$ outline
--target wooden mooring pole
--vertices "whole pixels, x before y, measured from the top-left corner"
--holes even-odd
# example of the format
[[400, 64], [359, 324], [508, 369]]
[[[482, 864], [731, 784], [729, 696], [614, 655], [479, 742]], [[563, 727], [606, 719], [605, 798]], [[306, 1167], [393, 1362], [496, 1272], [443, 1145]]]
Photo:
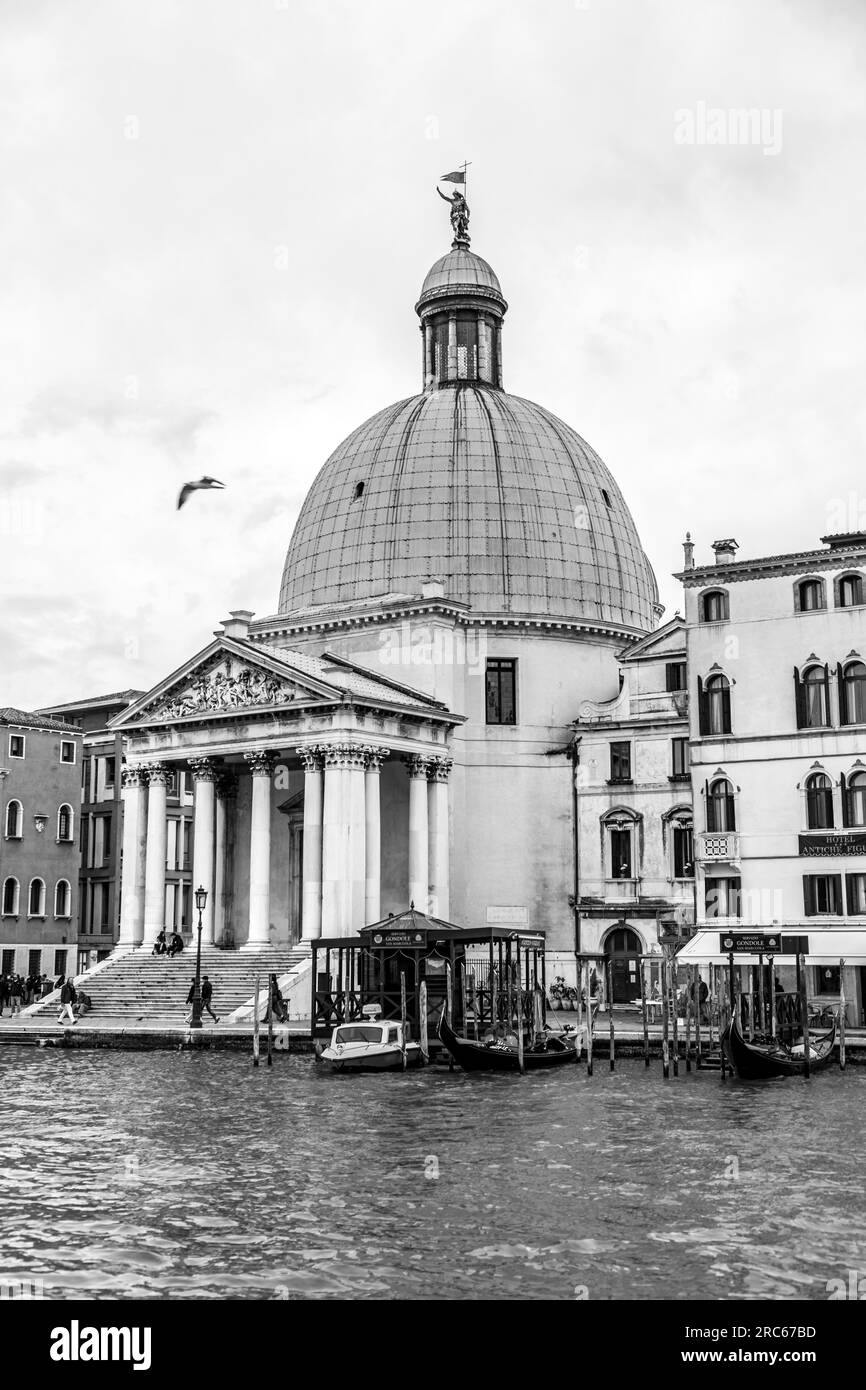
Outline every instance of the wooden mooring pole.
[[259, 1062], [259, 1004], [260, 986], [259, 977], [256, 975], [254, 990], [254, 1012], [253, 1035], [253, 1066], [258, 1068]]
[[811, 1070], [810, 1063], [810, 1045], [808, 1011], [808, 997], [805, 958], [803, 952], [797, 955], [798, 967], [801, 1019], [803, 1037], [804, 1057], [804, 1076], [809, 1079]]
[[405, 1072], [407, 1066], [406, 1047], [407, 1009], [406, 984], [406, 976], [405, 971], [402, 971], [400, 977], [401, 1011], [401, 1040], [402, 1068]]
[[610, 1071], [613, 1072], [615, 1068], [615, 1030], [613, 1008], [613, 960], [609, 958], [606, 963], [607, 985], [607, 1001], [609, 1017], [609, 1053]]
[[641, 1000], [644, 1056], [645, 1067], [649, 1069], [650, 1063], [649, 1036], [648, 1031], [648, 1018], [645, 961], [641, 957], [640, 966]]
[[673, 1076], [678, 1078], [679, 1050], [677, 981], [678, 969], [675, 956], [670, 958], [670, 981], [671, 987], [672, 1021], [673, 1067]]
[[591, 966], [588, 961], [585, 968], [586, 976], [586, 1019], [587, 1055], [587, 1075], [591, 1077], [593, 1072], [593, 1036], [592, 1001], [590, 992], [591, 978]]
[[701, 978], [700, 965], [695, 965], [695, 998], [694, 1002], [695, 1014], [695, 1047], [696, 1059], [695, 1063], [697, 1071], [701, 1069], [702, 1061], [701, 1014]]
[[270, 1068], [273, 1064], [273, 989], [276, 982], [275, 977], [269, 974], [268, 987], [267, 1022], [268, 1022], [267, 1037], [267, 1064]]
[[668, 1080], [670, 1075], [669, 1036], [669, 1002], [668, 983], [666, 959], [663, 955], [660, 965], [661, 990], [662, 998], [662, 1062], [663, 1078]]
[[425, 1064], [429, 1063], [429, 1048], [427, 1006], [427, 986], [426, 981], [421, 981], [419, 988], [419, 1027], [420, 1047], [422, 1059]]
[[776, 1026], [775, 1009], [775, 987], [774, 958], [771, 954], [768, 958], [769, 984], [769, 1011], [768, 1026], [769, 1036], [771, 1039], [775, 1037]]
[[839, 1023], [839, 1052], [840, 1070], [844, 1070], [846, 1063], [846, 1000], [844, 975], [845, 961], [843, 957], [840, 961], [840, 1000]]
[[519, 939], [516, 944], [516, 975], [517, 995], [516, 999], [517, 1009], [518, 1068], [521, 1074], [525, 1072], [524, 1059], [524, 1020], [523, 997], [523, 983], [521, 977], [521, 962]]
[[691, 1016], [693, 1004], [691, 991], [695, 988], [692, 967], [687, 967], [686, 974], [685, 1034], [685, 1051], [686, 1071], [691, 1073]]

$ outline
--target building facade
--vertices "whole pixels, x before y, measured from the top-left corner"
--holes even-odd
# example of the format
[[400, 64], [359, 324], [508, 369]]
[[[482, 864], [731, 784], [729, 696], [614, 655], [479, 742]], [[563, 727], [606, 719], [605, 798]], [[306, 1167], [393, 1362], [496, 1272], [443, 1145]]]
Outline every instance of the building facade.
[[659, 950], [659, 933], [678, 927], [684, 934], [695, 922], [695, 885], [692, 792], [689, 758], [688, 690], [685, 622], [679, 616], [619, 654], [619, 691], [608, 701], [584, 701], [574, 725], [575, 798], [578, 809], [578, 898], [581, 951], [603, 952], [612, 962], [613, 1003], [625, 1003], [640, 997], [639, 957]]
[[[119, 941], [121, 886], [123, 736], [108, 727], [108, 722], [130, 707], [144, 692], [135, 689], [44, 708], [40, 713], [56, 717], [83, 731], [79, 844], [79, 866], [78, 967], [80, 971], [104, 959]], [[190, 937], [192, 926], [191, 880], [193, 783], [186, 772], [177, 768], [166, 786], [166, 838], [165, 927]]]
[[686, 542], [686, 567], [679, 576], [684, 585], [690, 695], [690, 740], [695, 809], [698, 925], [709, 930], [734, 926], [774, 927], [809, 941], [809, 992], [834, 1004], [840, 999], [840, 958], [846, 958], [845, 989], [851, 1021], [861, 1022], [866, 1004], [866, 533], [825, 536], [819, 549], [747, 560], [738, 560], [733, 539], [714, 543], [715, 564], [696, 566], [691, 540]]
[[621, 652], [653, 631], [660, 615], [656, 581], [619, 488], [599, 456], [564, 421], [503, 389], [503, 322], [507, 308], [497, 276], [460, 235], [427, 274], [416, 308], [421, 329], [422, 391], [373, 415], [334, 452], [311, 487], [288, 547], [276, 614], [261, 619], [237, 609], [212, 642], [110, 723], [124, 738], [127, 758], [120, 941], [125, 947], [149, 942], [164, 923], [165, 809], [168, 780], [175, 771], [189, 772], [195, 789], [193, 879], [210, 889], [203, 938], [243, 946], [309, 943], [316, 935], [343, 936], [411, 903], [462, 924], [508, 924], [547, 932], [549, 969], [573, 971], [576, 937], [573, 724], [585, 701], [608, 701], [618, 690]]
[[9, 707], [0, 711], [0, 973], [59, 975], [74, 971], [77, 965], [78, 863], [77, 839], [80, 802], [82, 736], [79, 730], [63, 721]]

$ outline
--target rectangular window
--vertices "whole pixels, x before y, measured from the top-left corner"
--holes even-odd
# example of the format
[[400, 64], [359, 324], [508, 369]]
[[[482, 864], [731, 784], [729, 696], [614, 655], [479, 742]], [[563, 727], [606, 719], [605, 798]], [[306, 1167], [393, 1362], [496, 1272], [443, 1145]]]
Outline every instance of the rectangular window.
[[74, 764], [76, 760], [76, 750], [74, 740], [61, 740], [60, 751], [60, 759], [62, 763]]
[[674, 869], [674, 877], [678, 879], [694, 878], [693, 830], [691, 826], [675, 825], [673, 831]]
[[611, 875], [613, 879], [629, 879], [633, 877], [632, 868], [632, 831], [627, 828], [612, 827], [610, 833], [611, 857]]
[[818, 993], [839, 995], [841, 987], [841, 971], [839, 965], [821, 965], [816, 968], [817, 987]]
[[687, 689], [687, 663], [678, 661], [666, 663], [666, 690], [670, 692], [683, 691]]
[[28, 975], [32, 976], [41, 974], [42, 953], [40, 949], [31, 949], [28, 953]]
[[106, 867], [110, 865], [112, 854], [112, 840], [111, 836], [112, 826], [112, 816], [107, 816], [102, 818], [103, 826], [102, 855], [102, 867]]
[[488, 659], [486, 665], [486, 724], [491, 725], [507, 725], [512, 726], [516, 724], [516, 659]]
[[9, 739], [9, 754], [10, 758], [24, 759], [25, 755], [25, 736], [20, 734], [10, 734]]
[[689, 740], [684, 737], [672, 738], [672, 778], [680, 780], [689, 780]]
[[13, 947], [12, 949], [4, 949], [2, 952], [2, 972], [4, 976], [14, 973], [15, 959], [15, 951]]
[[708, 920], [720, 918], [740, 918], [741, 881], [739, 877], [721, 878], [709, 878], [705, 878], [705, 915]]
[[631, 782], [631, 746], [629, 742], [615, 742], [610, 744], [610, 781], [615, 782]]
[[181, 909], [181, 929], [187, 929], [190, 925], [191, 886], [187, 884], [182, 884]]
[[115, 781], [115, 759], [113, 756], [105, 758], [105, 780], [104, 784], [106, 789], [113, 788]]
[[828, 874], [824, 875], [803, 875], [805, 915], [810, 916], [830, 915], [835, 916], [842, 914], [842, 875]]
[[54, 973], [55, 977], [65, 975], [66, 969], [67, 952], [64, 950], [56, 950], [54, 954]]
[[178, 866], [178, 833], [179, 823], [176, 818], [171, 817], [167, 819], [166, 832], [166, 868], [171, 871], [177, 870]]
[[190, 818], [185, 818], [182, 823], [183, 827], [182, 834], [182, 860], [179, 867], [183, 870], [188, 870], [191, 866], [191, 849], [193, 822]]
[[847, 894], [847, 906], [848, 914], [852, 916], [866, 915], [866, 873], [846, 874]]
[[166, 793], [167, 797], [174, 798], [178, 797], [179, 778], [177, 770], [172, 770], [168, 775], [166, 786]]

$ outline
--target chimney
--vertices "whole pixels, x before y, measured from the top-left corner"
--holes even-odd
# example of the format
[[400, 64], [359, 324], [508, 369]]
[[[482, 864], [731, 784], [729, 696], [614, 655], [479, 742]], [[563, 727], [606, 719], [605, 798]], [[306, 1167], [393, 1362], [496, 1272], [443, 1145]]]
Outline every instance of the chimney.
[[736, 552], [739, 548], [736, 540], [731, 538], [714, 541], [711, 545], [714, 552], [716, 564], [722, 564], [729, 563], [734, 561]]
[[248, 638], [250, 623], [254, 615], [252, 610], [232, 610], [229, 617], [222, 622], [223, 634], [227, 637], [244, 639]]
[[684, 569], [691, 569], [695, 567], [694, 556], [694, 543], [692, 542], [690, 532], [687, 531], [685, 541], [683, 542], [684, 558]]

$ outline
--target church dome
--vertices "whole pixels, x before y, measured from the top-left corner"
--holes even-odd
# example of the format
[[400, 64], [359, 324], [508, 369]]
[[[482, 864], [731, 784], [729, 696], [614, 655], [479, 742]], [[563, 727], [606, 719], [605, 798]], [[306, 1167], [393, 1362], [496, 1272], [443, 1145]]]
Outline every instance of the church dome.
[[502, 321], [507, 308], [497, 277], [487, 262], [469, 251], [465, 230], [426, 276], [416, 310], [421, 320], [423, 392], [383, 409], [355, 430], [333, 453], [315, 479], [299, 515], [284, 564], [279, 607], [280, 614], [365, 605], [377, 599], [420, 597], [427, 581], [439, 581], [447, 598], [472, 606], [474, 615], [574, 621], [643, 633], [656, 626], [658, 597], [656, 580], [619, 487], [600, 457], [575, 431], [541, 406], [502, 390]]
[[492, 268], [486, 261], [462, 246], [457, 245], [433, 264], [424, 281], [417, 307], [419, 309], [434, 299], [456, 294], [479, 293], [483, 296], [491, 295], [499, 299], [505, 305], [499, 280]]

